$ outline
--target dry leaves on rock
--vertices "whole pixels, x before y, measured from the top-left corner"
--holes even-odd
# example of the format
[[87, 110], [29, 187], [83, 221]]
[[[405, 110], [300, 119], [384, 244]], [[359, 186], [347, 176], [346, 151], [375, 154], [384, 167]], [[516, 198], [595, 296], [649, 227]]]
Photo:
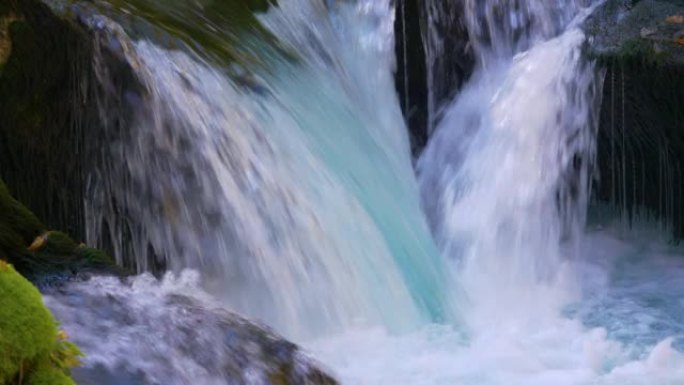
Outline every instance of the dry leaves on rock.
[[684, 15], [671, 15], [666, 18], [666, 23], [673, 24], [679, 24], [684, 23]]

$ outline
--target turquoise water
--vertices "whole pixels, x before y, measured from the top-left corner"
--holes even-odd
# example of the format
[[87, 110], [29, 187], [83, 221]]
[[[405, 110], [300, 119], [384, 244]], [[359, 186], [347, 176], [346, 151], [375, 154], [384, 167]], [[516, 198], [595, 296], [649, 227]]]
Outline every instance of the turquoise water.
[[[129, 118], [131, 135], [112, 141], [88, 201], [90, 244], [102, 242], [105, 223], [125, 211], [137, 232], [108, 228], [116, 244], [132, 243], [134, 266], [140, 273], [149, 269], [150, 248], [163, 257], [169, 269], [195, 278], [179, 290], [262, 322], [298, 343], [346, 384], [683, 385], [684, 361], [681, 352], [684, 265], [678, 251], [609, 230], [586, 232], [585, 222], [594, 149], [592, 118], [602, 74], [581, 56], [585, 39], [578, 22], [590, 12], [582, 1], [556, 2], [522, 1], [527, 7], [512, 7], [499, 1], [464, 2], [479, 66], [470, 81], [448, 106], [413, 174], [407, 134], [393, 82], [394, 59], [393, 10], [390, 0], [327, 1], [283, 0], [255, 18], [263, 29], [246, 39], [226, 39], [249, 53], [240, 60], [224, 62], [194, 45], [163, 45], [127, 24], [96, 15], [92, 24], [121, 41], [122, 59], [128, 62], [145, 93]], [[146, 275], [123, 287], [115, 280], [94, 281], [78, 290], [120, 291], [143, 317], [118, 339], [103, 341], [97, 330], [67, 322], [63, 326], [89, 349], [86, 365], [156, 373], [168, 383], [187, 383], [199, 367], [178, 365], [176, 377], [161, 362], [147, 367], [127, 353], [126, 345], [175, 311], [158, 299], [176, 292], [174, 280], [158, 282]], [[171, 360], [194, 362], [195, 351], [168, 348]], [[109, 80], [104, 56], [93, 58], [103, 84]], [[225, 32], [218, 23], [207, 27], [211, 45]], [[221, 383], [217, 373], [207, 373], [199, 383]], [[57, 295], [49, 300], [58, 313], [63, 300]], [[136, 18], [114, 8], [115, 19]], [[143, 352], [151, 348], [145, 339], [134, 344]], [[115, 250], [120, 262], [128, 257], [122, 248]], [[509, 17], [503, 21], [495, 15], [502, 8]], [[575, 168], [576, 156], [587, 161]], [[239, 56], [242, 49], [223, 52]]]
[[584, 276], [587, 283], [583, 302], [568, 309], [568, 314], [581, 319], [587, 327], [602, 327], [606, 329], [608, 338], [615, 340], [632, 348], [631, 355], [636, 358], [641, 357], [648, 353], [646, 348], [652, 346], [668, 338], [672, 338], [673, 347], [684, 352], [684, 253], [681, 247], [671, 245], [662, 241], [657, 241], [639, 234], [629, 234], [615, 239], [598, 232], [589, 237], [585, 247], [596, 255], [586, 262]]
[[[123, 29], [114, 21], [99, 16], [94, 23], [115, 35], [126, 48], [124, 55], [146, 93], [131, 119], [131, 134], [112, 145], [104, 158], [108, 160], [88, 204], [91, 243], [100, 244], [107, 234], [103, 225], [124, 211], [137, 230], [129, 235], [116, 223], [108, 227], [116, 244], [133, 243], [134, 267], [141, 272], [149, 269], [150, 248], [173, 270], [197, 269], [205, 275], [207, 288], [232, 309], [271, 325], [292, 339], [324, 335], [358, 325], [383, 325], [396, 332], [414, 330], [425, 323], [455, 320], [447, 265], [433, 241], [423, 214], [409, 151], [408, 137], [394, 89], [393, 11], [389, 1], [366, 1], [323, 4], [318, 1], [287, 0], [258, 17], [263, 28], [278, 38], [278, 52], [265, 45], [248, 46], [261, 58], [258, 66], [247, 66], [238, 61], [220, 67], [202, 51], [174, 50], [131, 33], [130, 21]], [[128, 257], [121, 249], [115, 254], [121, 262]]]

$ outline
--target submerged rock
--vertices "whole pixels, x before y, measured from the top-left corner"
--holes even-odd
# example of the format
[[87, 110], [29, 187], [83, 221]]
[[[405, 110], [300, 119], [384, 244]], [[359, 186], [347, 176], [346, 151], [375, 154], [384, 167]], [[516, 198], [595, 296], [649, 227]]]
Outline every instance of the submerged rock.
[[148, 275], [125, 279], [97, 277], [85, 282], [71, 283], [49, 291], [45, 301], [85, 353], [84, 366], [73, 373], [80, 385], [148, 384], [153, 385], [196, 384], [333, 385], [338, 383], [303, 354], [297, 346], [267, 329], [227, 311], [203, 292], [199, 285], [199, 274], [187, 270], [178, 277], [168, 274], [161, 282]]

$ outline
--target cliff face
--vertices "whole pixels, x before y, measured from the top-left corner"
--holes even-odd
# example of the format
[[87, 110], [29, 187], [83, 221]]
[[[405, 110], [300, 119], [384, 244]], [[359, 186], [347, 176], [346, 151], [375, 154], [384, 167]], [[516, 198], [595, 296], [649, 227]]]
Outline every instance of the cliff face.
[[599, 178], [594, 195], [600, 202], [609, 203], [631, 225], [635, 220], [655, 219], [667, 226], [676, 240], [684, 237], [684, 43], [684, 0], [650, 0], [632, 1], [616, 0], [606, 2], [587, 22], [585, 29], [590, 39], [589, 50], [606, 72], [603, 88], [603, 100], [600, 113], [598, 140], [598, 162]]
[[[583, 26], [588, 36], [587, 57], [596, 60], [605, 74], [599, 118], [597, 180], [594, 189], [595, 200], [609, 205], [630, 224], [644, 216], [667, 225], [675, 238], [684, 237], [684, 124], [684, 0], [609, 0], [598, 8]], [[472, 74], [474, 59], [468, 44], [468, 34], [463, 22], [463, 6], [461, 2], [398, 0], [396, 32], [398, 69], [396, 74], [397, 88], [411, 135], [414, 156], [420, 155], [432, 128], [439, 119], [440, 108], [454, 97], [463, 83]]]
[[9, 1], [0, 12], [0, 178], [6, 182], [14, 196], [23, 202], [52, 228], [62, 228], [82, 239], [85, 231], [83, 217], [84, 170], [87, 166], [85, 145], [87, 130], [93, 130], [89, 106], [92, 96], [86, 82], [91, 76], [88, 63], [91, 47], [85, 33], [55, 17], [45, 5], [36, 1]]
[[464, 19], [462, 0], [447, 1], [441, 0], [397, 0], [395, 26], [396, 54], [398, 66], [395, 78], [401, 104], [410, 134], [413, 155], [417, 157], [422, 151], [430, 134], [439, 120], [441, 108], [452, 99], [472, 73], [475, 62], [474, 54], [469, 46], [469, 38]]

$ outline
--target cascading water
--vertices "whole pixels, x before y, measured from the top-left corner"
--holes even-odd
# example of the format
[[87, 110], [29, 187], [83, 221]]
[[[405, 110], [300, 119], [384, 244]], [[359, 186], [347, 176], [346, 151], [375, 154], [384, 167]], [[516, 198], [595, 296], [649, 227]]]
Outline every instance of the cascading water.
[[[661, 282], [633, 272], [632, 247], [601, 232], [582, 238], [594, 156], [594, 118], [600, 74], [582, 56], [583, 35], [578, 25], [591, 10], [587, 1], [466, 1], [441, 8], [432, 2], [428, 12], [462, 11], [478, 65], [469, 83], [440, 116], [432, 105], [434, 133], [418, 164], [420, 192], [412, 173], [408, 141], [393, 83], [393, 10], [389, 0], [328, 1], [318, 0], [282, 0], [264, 14], [232, 24], [209, 10], [217, 2], [158, 3], [153, 0], [94, 1], [95, 14], [85, 17], [102, 48], [93, 60], [104, 92], [98, 102], [106, 132], [106, 150], [92, 179], [87, 205], [90, 243], [112, 246], [119, 261], [144, 272], [158, 265], [178, 272], [189, 267], [198, 271], [158, 282], [146, 275], [124, 282], [102, 277], [51, 292], [47, 301], [74, 339], [86, 349], [88, 369], [121, 370], [139, 383], [268, 383], [268, 368], [223, 367], [222, 358], [243, 351], [211, 337], [226, 332], [218, 306], [203, 290], [211, 292], [225, 307], [261, 321], [303, 344], [346, 384], [600, 384], [677, 385], [684, 379], [684, 358], [675, 350], [684, 320], [678, 295], [684, 295], [684, 284], [673, 275]], [[113, 54], [130, 70], [134, 90], [120, 93], [111, 65]], [[667, 256], [678, 252], [651, 247], [659, 256], [652, 271], [684, 271]], [[663, 324], [630, 318], [630, 309], [674, 320]], [[648, 301], [655, 296], [666, 302], [657, 313]], [[186, 30], [185, 17], [203, 22]], [[85, 310], [108, 320], [101, 326]], [[420, 194], [433, 235], [420, 209]], [[247, 346], [244, 354], [263, 355]]]
[[[96, 183], [89, 206], [92, 242], [101, 245], [100, 236], [110, 236], [116, 245], [132, 243], [136, 269], [148, 270], [149, 249], [173, 269], [194, 268], [203, 272], [231, 308], [274, 325], [290, 336], [310, 336], [359, 324], [381, 324], [399, 330], [448, 316], [449, 306], [443, 299], [445, 283], [439, 257], [419, 208], [417, 188], [412, 176], [407, 137], [393, 89], [393, 14], [388, 2], [368, 1], [334, 4], [305, 0], [286, 0], [259, 19], [292, 59], [262, 44], [263, 64], [247, 68], [238, 61], [227, 68], [232, 77], [196, 55], [162, 49], [148, 40], [130, 41], [123, 31], [117, 32], [125, 47], [125, 61], [130, 63], [145, 93], [133, 116], [130, 134], [109, 145], [108, 160], [101, 175], [109, 181]], [[136, 222], [127, 233], [107, 223], [123, 211]], [[118, 247], [117, 257], [124, 261], [124, 248]]]
[[546, 6], [540, 2], [507, 4], [466, 1], [466, 14], [473, 45], [479, 57], [479, 69], [445, 115], [418, 164], [424, 199], [442, 250], [457, 260], [461, 271], [458, 280], [469, 294], [473, 309], [466, 314], [489, 321], [506, 307], [507, 318], [520, 311], [527, 317], [538, 317], [525, 303], [537, 304], [540, 309], [550, 309], [553, 288], [562, 281], [563, 261], [560, 241], [565, 232], [569, 237], [581, 232], [589, 189], [590, 169], [594, 155], [592, 112], [596, 74], [591, 63], [583, 63], [580, 50], [585, 37], [573, 24], [560, 34], [575, 11], [571, 5]]

